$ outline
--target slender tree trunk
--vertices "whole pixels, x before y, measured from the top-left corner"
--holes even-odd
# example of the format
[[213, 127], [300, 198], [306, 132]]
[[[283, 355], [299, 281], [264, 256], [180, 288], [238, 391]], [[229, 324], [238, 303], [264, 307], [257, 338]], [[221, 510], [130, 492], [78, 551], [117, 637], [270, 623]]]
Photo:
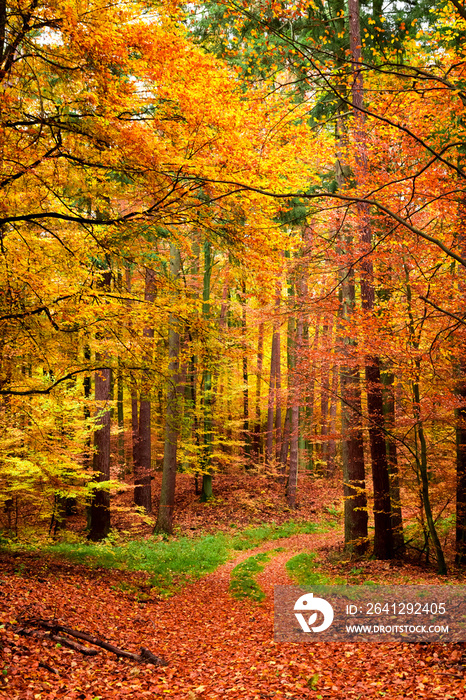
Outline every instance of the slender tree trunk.
[[[143, 382], [141, 392], [139, 411], [137, 461], [135, 465], [135, 480], [134, 501], [136, 505], [143, 507], [147, 513], [152, 513], [151, 490], [151, 400], [149, 395], [150, 389], [148, 384]], [[148, 305], [155, 301], [155, 276], [154, 271], [147, 268], [145, 276], [145, 301]], [[143, 329], [143, 337], [147, 339], [144, 353], [144, 357], [149, 369], [152, 361], [152, 350], [154, 330], [151, 326]]]
[[135, 385], [133, 385], [131, 392], [131, 417], [132, 451], [133, 469], [133, 473], [136, 473], [137, 467], [139, 463], [138, 449], [139, 441], [139, 404], [137, 392]]
[[119, 478], [123, 479], [125, 475], [125, 451], [124, 428], [124, 393], [123, 372], [120, 358], [118, 358], [117, 390], [117, 413], [118, 435], [118, 454], [119, 474]]
[[[180, 406], [182, 386], [180, 382], [179, 368], [180, 356], [180, 342], [179, 321], [175, 314], [171, 314], [169, 322], [169, 336], [168, 340], [169, 362], [169, 385], [167, 393], [167, 402], [165, 418], [165, 433], [163, 471], [159, 509], [156, 530], [172, 534], [173, 530], [173, 517], [175, 501], [177, 462], [177, 449], [180, 426]], [[170, 275], [173, 282], [179, 277], [181, 266], [180, 251], [171, 243], [170, 248]]]
[[[98, 414], [94, 436], [94, 447], [93, 464], [94, 480], [98, 483], [110, 480], [110, 463], [111, 411], [110, 402], [111, 394], [112, 373], [110, 367], [96, 371], [94, 380], [95, 388], [95, 398]], [[109, 533], [111, 524], [110, 515], [110, 494], [108, 489], [96, 487], [93, 492], [89, 512], [89, 539], [95, 541], [103, 540]], [[104, 289], [110, 289], [111, 272], [107, 271], [103, 274], [100, 286]], [[105, 353], [96, 353], [95, 358], [97, 365], [104, 365], [109, 361]]]
[[[447, 568], [443, 552], [436, 528], [430, 501], [427, 447], [421, 411], [421, 404], [420, 381], [421, 367], [419, 358], [415, 358], [414, 363], [414, 377], [412, 384], [413, 415], [415, 419], [414, 432], [416, 447], [415, 453], [418, 476], [420, 484], [420, 495], [427, 524], [427, 529], [436, 552], [438, 572], [443, 575], [447, 573]], [[412, 311], [412, 292], [409, 277], [409, 269], [405, 263], [406, 292], [408, 311], [410, 342], [416, 352], [419, 348], [419, 341], [422, 325], [417, 324], [418, 329], [416, 334], [415, 320]], [[420, 456], [417, 446], [418, 441], [420, 446]]]
[[[298, 478], [299, 456], [299, 393], [300, 385], [298, 371], [298, 360], [301, 347], [303, 328], [302, 316], [299, 306], [301, 305], [294, 303], [295, 316], [295, 330], [292, 336], [292, 341], [290, 349], [291, 355], [291, 380], [290, 384], [291, 392], [290, 401], [291, 405], [290, 418], [290, 463], [287, 487], [287, 501], [290, 508], [296, 508], [296, 503]], [[301, 297], [303, 292], [301, 283], [297, 282], [295, 286], [295, 292]]]
[[275, 400], [276, 404], [275, 409], [275, 459], [278, 463], [280, 459], [282, 435], [282, 399], [281, 376], [281, 337], [280, 330], [279, 327], [276, 333], [275, 359], [275, 366], [274, 370], [275, 374]]
[[257, 358], [256, 381], [255, 408], [254, 439], [254, 451], [258, 462], [260, 460], [261, 452], [261, 388], [263, 364], [264, 325], [262, 321], [259, 325], [258, 335]]
[[[316, 381], [315, 377], [316, 369], [316, 364], [315, 360], [312, 360], [311, 367], [311, 375], [308, 392], [306, 399], [306, 430], [311, 437], [308, 440], [308, 452], [307, 461], [308, 469], [315, 469], [315, 458], [316, 450], [315, 441], [316, 439], [315, 434], [316, 430], [314, 424], [314, 404], [316, 391], [315, 390]], [[312, 344], [312, 350], [317, 351], [319, 343], [320, 321], [320, 317], [318, 315], [315, 322], [314, 338]]]
[[334, 476], [336, 465], [336, 442], [335, 437], [336, 431], [337, 409], [338, 377], [338, 371], [336, 365], [334, 365], [331, 370], [330, 406], [330, 419], [329, 424], [330, 436], [328, 440], [327, 463], [326, 468], [327, 476]]
[[466, 364], [463, 359], [459, 364], [459, 376], [457, 382], [457, 395], [461, 402], [461, 406], [456, 410], [456, 447], [457, 469], [456, 500], [456, 564], [463, 565], [466, 563]]
[[[203, 371], [203, 433], [204, 431], [203, 442], [202, 460], [203, 476], [201, 498], [204, 502], [210, 499], [213, 495], [213, 490], [211, 462], [213, 447], [212, 395], [212, 374], [209, 364]], [[213, 260], [211, 244], [207, 239], [204, 244], [204, 269], [203, 292], [203, 314], [204, 320], [208, 325], [211, 315], [210, 294], [211, 276]]]
[[396, 424], [395, 411], [394, 374], [385, 368], [382, 372], [384, 412], [385, 425], [389, 433], [386, 438], [387, 456], [390, 479], [390, 491], [392, 514], [392, 526], [394, 550], [395, 554], [399, 555], [403, 555], [405, 551], [405, 547], [403, 531], [403, 524], [401, 504], [401, 497], [397, 449], [397, 444], [394, 434]]
[[273, 450], [274, 426], [274, 408], [278, 405], [277, 388], [277, 370], [280, 366], [280, 340], [279, 321], [280, 299], [280, 289], [278, 284], [277, 286], [275, 308], [276, 317], [274, 321], [271, 352], [270, 374], [268, 400], [267, 425], [266, 448], [266, 463], [270, 464], [274, 461]]
[[[94, 434], [94, 445], [93, 468], [96, 482], [108, 481], [110, 477], [110, 430], [111, 426], [110, 411], [110, 391], [111, 369], [103, 369], [95, 373], [95, 400], [100, 414], [96, 422], [96, 430]], [[108, 489], [96, 488], [93, 494], [90, 507], [90, 524], [89, 539], [95, 541], [104, 539], [110, 531], [110, 495]], [[105, 357], [96, 353], [96, 362], [105, 362]]]
[[[88, 403], [91, 396], [92, 379], [90, 374], [83, 377], [83, 392], [85, 401], [84, 404], [84, 418], [87, 422], [90, 418], [91, 414]], [[86, 440], [85, 451], [83, 456], [83, 460], [87, 469], [91, 467], [91, 440], [90, 436]], [[85, 362], [90, 362], [91, 358], [91, 349], [87, 341], [84, 346], [84, 358]]]
[[241, 320], [242, 342], [242, 347], [243, 351], [242, 358], [243, 390], [243, 430], [244, 456], [248, 465], [251, 454], [251, 438], [249, 428], [249, 377], [248, 368], [247, 341], [246, 337], [247, 333], [246, 297], [246, 287], [243, 281], [242, 292], [242, 313]]
[[[340, 380], [342, 404], [342, 445], [344, 496], [345, 530], [345, 549], [351, 552], [362, 553], [367, 549], [368, 539], [368, 523], [367, 500], [365, 480], [364, 448], [362, 426], [361, 396], [359, 368], [351, 351], [352, 343], [348, 338], [346, 348], [346, 364], [340, 368]], [[347, 277], [341, 286], [343, 318], [347, 318], [352, 312], [355, 302], [354, 282], [349, 271]]]
[[332, 335], [332, 324], [325, 321], [323, 326], [322, 335], [328, 349], [324, 351], [324, 358], [321, 364], [321, 381], [320, 385], [321, 401], [320, 411], [321, 421], [321, 452], [320, 459], [322, 472], [325, 466], [328, 462], [328, 443], [329, 421], [329, 403], [330, 381], [330, 371], [328, 355], [329, 349], [331, 345]]

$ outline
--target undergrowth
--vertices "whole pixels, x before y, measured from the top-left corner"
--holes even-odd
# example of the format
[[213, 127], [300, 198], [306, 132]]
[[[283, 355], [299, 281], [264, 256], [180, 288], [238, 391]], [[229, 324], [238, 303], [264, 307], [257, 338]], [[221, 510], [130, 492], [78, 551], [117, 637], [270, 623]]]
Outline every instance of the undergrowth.
[[334, 577], [330, 578], [319, 572], [315, 563], [316, 553], [301, 553], [287, 561], [286, 566], [287, 573], [296, 585], [308, 586], [341, 584], [345, 583], [344, 579], [340, 579], [340, 577]]
[[234, 536], [232, 545], [234, 550], [241, 551], [254, 548], [266, 541], [272, 541], [304, 533], [314, 533], [319, 531], [320, 525], [315, 523], [303, 522], [287, 522], [280, 525], [274, 523], [266, 524], [252, 528], [247, 529]]
[[259, 603], [265, 598], [265, 594], [255, 579], [256, 575], [262, 571], [272, 556], [283, 550], [283, 548], [277, 548], [277, 549], [257, 554], [250, 557], [236, 566], [232, 571], [229, 587], [229, 591], [234, 598], [240, 599], [249, 598]]
[[51, 553], [91, 567], [115, 568], [123, 570], [148, 571], [150, 583], [160, 595], [173, 593], [182, 584], [200, 577], [214, 570], [228, 559], [230, 550], [228, 538], [222, 534], [206, 536], [198, 539], [182, 538], [164, 541], [150, 540], [132, 541], [120, 546], [114, 546], [106, 542], [99, 544], [72, 544], [62, 543], [46, 548]]
[[[289, 537], [296, 534], [318, 532], [329, 525], [301, 522], [289, 522], [280, 525], [273, 523], [245, 529], [232, 535], [221, 533], [211, 534], [196, 538], [185, 537], [160, 539], [152, 538], [144, 540], [124, 541], [114, 532], [105, 540], [99, 543], [72, 541], [65, 541], [46, 546], [42, 545], [31, 546], [4, 541], [0, 544], [6, 549], [18, 551], [38, 551], [48, 553], [55, 557], [61, 557], [86, 566], [134, 571], [146, 571], [155, 594], [170, 595], [187, 582], [195, 580], [213, 571], [233, 556], [235, 552], [254, 548], [268, 541]], [[258, 555], [260, 564], [262, 555]]]

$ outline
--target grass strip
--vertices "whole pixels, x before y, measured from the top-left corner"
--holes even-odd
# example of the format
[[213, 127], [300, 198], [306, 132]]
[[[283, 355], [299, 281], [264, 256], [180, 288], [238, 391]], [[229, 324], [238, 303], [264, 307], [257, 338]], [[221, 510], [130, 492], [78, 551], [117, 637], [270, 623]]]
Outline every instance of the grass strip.
[[228, 560], [231, 551], [229, 538], [221, 534], [194, 539], [184, 537], [165, 541], [150, 540], [132, 541], [120, 546], [114, 546], [109, 543], [93, 544], [75, 544], [61, 543], [46, 549], [53, 554], [92, 567], [148, 572], [150, 583], [159, 595], [171, 595], [182, 585], [213, 571]]
[[315, 560], [317, 555], [314, 553], [300, 553], [286, 562], [285, 568], [292, 581], [297, 585], [307, 586], [344, 584], [345, 580], [339, 577], [328, 577], [316, 570]]
[[251, 556], [239, 564], [232, 570], [229, 590], [232, 596], [237, 599], [243, 599], [248, 598], [257, 602], [261, 602], [265, 597], [265, 593], [260, 587], [255, 579], [258, 574], [263, 571], [270, 558], [284, 549], [278, 548], [276, 549]]
[[292, 521], [278, 525], [275, 523], [266, 524], [251, 528], [246, 529], [234, 536], [232, 544], [234, 550], [241, 551], [254, 548], [266, 541], [274, 541], [283, 538], [290, 537], [297, 534], [310, 533], [314, 533], [319, 531], [319, 524], [307, 522], [296, 522]]

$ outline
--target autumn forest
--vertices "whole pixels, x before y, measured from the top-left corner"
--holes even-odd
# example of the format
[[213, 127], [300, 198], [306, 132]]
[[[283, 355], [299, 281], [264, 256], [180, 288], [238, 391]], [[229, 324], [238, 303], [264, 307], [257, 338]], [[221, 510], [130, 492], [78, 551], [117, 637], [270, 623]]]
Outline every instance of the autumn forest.
[[[309, 650], [273, 651], [286, 672], [216, 690], [220, 678], [231, 678], [224, 668], [216, 679], [201, 671], [206, 657], [220, 669], [222, 662], [183, 638], [180, 651], [188, 655], [176, 671], [166, 659], [177, 643], [168, 627], [174, 592], [201, 628], [213, 594], [222, 597], [239, 635], [245, 608], [246, 618], [260, 621], [238, 671], [261, 665], [273, 583], [310, 582], [301, 573], [320, 570], [321, 581], [399, 583], [461, 580], [466, 562], [466, 6], [461, 2], [0, 0], [0, 538], [9, 603], [3, 629], [7, 648], [38, 662], [27, 683], [6, 662], [0, 698], [211, 698], [463, 697], [461, 649], [392, 648], [411, 670], [396, 685], [380, 648], [370, 658], [382, 666], [380, 685], [370, 684], [367, 658], [354, 644], [329, 679], [332, 651], [323, 647], [309, 666]], [[71, 646], [68, 661], [73, 664], [74, 688], [59, 683], [64, 654], [52, 646], [48, 662], [36, 652], [46, 635], [72, 634], [75, 627], [90, 645], [108, 629], [94, 626], [75, 587], [87, 587], [91, 607], [109, 606], [109, 615], [150, 617], [147, 646], [133, 657], [69, 661], [86, 653]], [[262, 550], [251, 558], [257, 568], [245, 594], [243, 570], [234, 575], [232, 551]], [[161, 570], [138, 547], [166, 547]], [[97, 577], [89, 562], [104, 570], [112, 556], [115, 593], [108, 589], [108, 572]], [[58, 578], [45, 604], [40, 583]], [[228, 590], [209, 576], [232, 575]], [[61, 586], [74, 618], [60, 608]], [[116, 688], [116, 673], [124, 662], [126, 679]], [[176, 556], [205, 562], [199, 571]], [[219, 655], [226, 656], [227, 641], [218, 642]], [[112, 645], [124, 639], [113, 629]]]

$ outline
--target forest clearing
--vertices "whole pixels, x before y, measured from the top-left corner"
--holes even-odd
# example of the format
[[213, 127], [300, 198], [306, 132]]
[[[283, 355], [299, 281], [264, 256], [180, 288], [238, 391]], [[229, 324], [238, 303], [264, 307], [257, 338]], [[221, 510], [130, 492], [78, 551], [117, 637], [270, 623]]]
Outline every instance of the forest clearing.
[[148, 697], [211, 698], [464, 698], [464, 643], [290, 644], [273, 639], [273, 586], [435, 584], [460, 596], [466, 562], [466, 119], [466, 7], [462, 1], [300, 0], [197, 0], [187, 3], [177, 0], [0, 0], [0, 564], [0, 694], [7, 699]]

